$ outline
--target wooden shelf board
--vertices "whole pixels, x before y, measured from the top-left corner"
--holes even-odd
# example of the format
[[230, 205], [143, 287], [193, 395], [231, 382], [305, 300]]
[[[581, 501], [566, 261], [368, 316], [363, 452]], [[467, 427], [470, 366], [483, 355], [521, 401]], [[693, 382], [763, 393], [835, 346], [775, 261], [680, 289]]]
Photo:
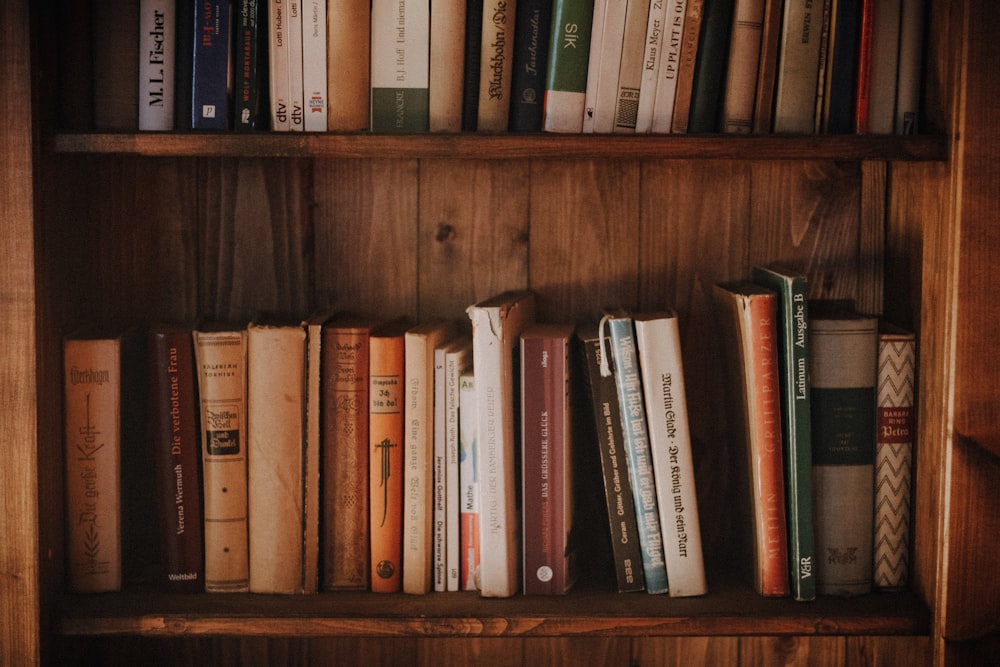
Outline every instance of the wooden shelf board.
[[947, 143], [943, 135], [811, 135], [807, 136], [649, 135], [475, 134], [414, 134], [410, 135], [267, 133], [253, 134], [231, 133], [186, 133], [72, 134], [53, 134], [45, 145], [56, 153], [117, 154], [166, 157], [174, 156], [341, 158], [560, 159], [614, 158], [619, 159], [879, 160], [942, 161], [947, 159]]
[[767, 599], [743, 589], [693, 598], [672, 598], [641, 593], [619, 594], [600, 591], [575, 591], [564, 597], [516, 597], [508, 599], [482, 599], [475, 593], [437, 593], [421, 596], [348, 592], [295, 596], [237, 594], [166, 595], [152, 590], [131, 590], [118, 594], [64, 596], [55, 625], [57, 633], [65, 635], [218, 636], [482, 636], [532, 636], [611, 635], [615, 636], [806, 635], [930, 635], [930, 612], [912, 593], [874, 594], [853, 599], [825, 598], [802, 604], [789, 599]]

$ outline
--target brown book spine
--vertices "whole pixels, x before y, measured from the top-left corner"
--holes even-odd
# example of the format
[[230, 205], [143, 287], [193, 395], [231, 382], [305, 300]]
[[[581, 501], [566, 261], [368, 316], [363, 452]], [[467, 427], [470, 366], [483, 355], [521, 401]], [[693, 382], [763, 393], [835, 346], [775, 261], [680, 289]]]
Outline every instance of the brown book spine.
[[323, 431], [323, 492], [324, 586], [325, 590], [364, 589], [369, 585], [370, 560], [369, 491], [369, 338], [372, 326], [361, 322], [353, 324], [335, 322], [323, 328], [322, 358], [323, 378], [322, 397]]
[[680, 56], [680, 61], [677, 66], [677, 89], [675, 94], [673, 118], [671, 131], [675, 133], [686, 133], [688, 128], [695, 70], [701, 31], [704, 0], [688, 0], [683, 28]]
[[200, 497], [201, 481], [199, 468], [200, 452], [197, 393], [192, 334], [187, 328], [157, 327], [150, 332], [151, 404], [152, 445], [155, 471], [162, 574], [164, 587], [177, 592], [201, 592], [204, 587], [204, 557], [202, 541], [202, 510]]
[[753, 127], [753, 116], [755, 103], [765, 0], [737, 0], [735, 4], [723, 107], [723, 132], [743, 134], [752, 132]]

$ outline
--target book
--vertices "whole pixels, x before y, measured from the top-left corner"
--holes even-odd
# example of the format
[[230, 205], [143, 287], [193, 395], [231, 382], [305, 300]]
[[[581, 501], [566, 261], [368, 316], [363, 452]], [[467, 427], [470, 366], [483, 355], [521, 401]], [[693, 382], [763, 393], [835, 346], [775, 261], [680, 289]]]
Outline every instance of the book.
[[656, 4], [664, 5], [661, 14], [661, 41], [659, 58], [654, 62], [646, 61], [646, 68], [653, 78], [651, 99], [647, 102], [640, 96], [640, 110], [644, 106], [649, 106], [650, 121], [649, 130], [656, 133], [669, 133], [672, 127], [681, 58], [682, 42], [685, 32], [685, 21], [688, 4], [687, 0], [655, 0], [651, 2], [650, 21], [654, 20], [653, 12]]
[[370, 127], [372, 132], [426, 132], [429, 128], [429, 91], [430, 0], [372, 0], [371, 19]]
[[473, 369], [469, 368], [460, 375], [459, 396], [459, 483], [461, 492], [460, 517], [460, 590], [479, 590], [481, 552], [480, 547], [480, 495], [478, 473], [478, 447], [476, 417], [475, 375]]
[[464, 54], [467, 0], [448, 0], [431, 3], [428, 99], [429, 111], [429, 130], [433, 132], [460, 132], [462, 128], [463, 91], [465, 59]]
[[296, 132], [304, 131], [304, 103], [303, 58], [304, 54], [302, 4], [302, 0], [285, 0], [285, 31], [284, 36], [287, 43], [287, 72], [289, 115], [289, 130]]
[[588, 130], [595, 133], [606, 134], [613, 131], [618, 95], [618, 85], [624, 41], [627, 12], [629, 0], [607, 0], [604, 7], [603, 32], [600, 45], [596, 84], [592, 108], [593, 127]]
[[811, 411], [809, 374], [809, 335], [808, 282], [805, 275], [793, 269], [779, 265], [753, 266], [752, 277], [754, 282], [772, 290], [778, 295], [777, 327], [778, 337], [779, 384], [787, 511], [786, 515], [791, 593], [796, 600], [807, 601], [815, 598], [815, 544], [813, 526]]
[[368, 129], [370, 118], [370, 33], [371, 3], [367, 0], [327, 0], [327, 60], [328, 130], [334, 132], [354, 132]]
[[405, 353], [405, 332], [412, 324], [404, 318], [397, 318], [379, 324], [373, 328], [369, 340], [369, 481], [371, 588], [372, 592], [399, 592], [402, 588], [403, 485]]
[[666, 7], [668, 3], [664, 0], [653, 0], [648, 3], [648, 13], [644, 27], [642, 60], [635, 128], [635, 133], [647, 133], [651, 131], [652, 117], [658, 79], [663, 40], [662, 40], [667, 14]]
[[306, 329], [301, 325], [259, 322], [252, 322], [247, 326], [248, 510], [250, 565], [250, 592], [294, 594], [314, 591], [315, 587], [305, 563], [311, 556], [307, 550], [315, 544], [308, 532], [316, 527], [307, 521], [306, 484], [309, 474], [305, 448], [306, 398]]
[[869, 126], [873, 48], [874, 15], [875, 7], [874, 0], [861, 0], [859, 12], [859, 20], [856, 68], [856, 83], [854, 99], [853, 122], [853, 129], [856, 134], [868, 134]]
[[872, 587], [875, 420], [877, 362], [877, 318], [842, 309], [828, 309], [814, 302], [810, 304], [811, 357], [810, 368], [812, 411], [813, 463], [815, 533], [817, 558], [817, 593], [821, 595], [851, 595], [867, 593]]
[[512, 81], [516, 7], [515, 0], [484, 0], [482, 7], [482, 27], [477, 130], [481, 132], [506, 132], [509, 126], [510, 98]]
[[205, 588], [207, 592], [249, 592], [249, 566], [247, 474], [247, 424], [246, 329], [235, 325], [206, 325], [193, 332], [200, 404], [205, 562]]
[[175, 32], [175, 73], [174, 126], [176, 130], [190, 130], [192, 118], [192, 86], [194, 43], [194, 17], [197, 3], [187, 0], [178, 0], [175, 4], [176, 25]]
[[829, 69], [828, 64], [831, 52], [831, 26], [833, 11], [833, 0], [826, 0], [822, 6], [823, 11], [820, 23], [819, 58], [817, 82], [814, 95], [814, 124], [813, 133], [823, 132], [825, 120], [824, 106], [826, 102], [826, 92]]
[[688, 128], [691, 106], [691, 100], [697, 57], [699, 49], [703, 16], [704, 0], [687, 0], [687, 7], [683, 23], [683, 31], [681, 35], [681, 46], [678, 58], [673, 116], [670, 131], [677, 133], [686, 133]]
[[642, 84], [648, 19], [650, 12], [651, 0], [628, 0], [623, 38], [620, 64], [614, 106], [614, 117], [611, 131], [618, 133], [635, 133], [640, 100], [640, 89]]
[[80, 331], [63, 339], [63, 380], [67, 583], [74, 592], [104, 592], [120, 590], [122, 585], [122, 479], [121, 475], [123, 398], [122, 383], [123, 335], [119, 334]]
[[521, 333], [520, 352], [522, 469], [521, 487], [524, 516], [522, 534], [523, 564], [523, 591], [525, 595], [561, 595], [569, 591], [577, 577], [577, 557], [570, 537], [574, 520], [573, 427], [570, 388], [572, 380], [571, 347], [574, 336], [573, 324], [535, 324], [525, 328]]
[[154, 325], [149, 333], [150, 377], [150, 413], [152, 456], [154, 461], [162, 584], [168, 590], [178, 592], [202, 592], [205, 587], [202, 524], [200, 454], [201, 449], [196, 370], [191, 329], [182, 326]]
[[[603, 52], [604, 28], [606, 20], [607, 6], [611, 0], [593, 0], [592, 6], [590, 39], [587, 53], [587, 75], [584, 80], [584, 96], [583, 100], [584, 108], [581, 131], [585, 133], [594, 133], [594, 127], [598, 86], [600, 78], [601, 57]], [[554, 9], [559, 10], [559, 3], [554, 3]], [[553, 44], [557, 36], [553, 33]]]
[[229, 0], [211, 0], [207, 2], [197, 2], [194, 14], [194, 39], [192, 59], [192, 76], [191, 127], [195, 130], [227, 130], [230, 113], [229, 97], [230, 87], [230, 25], [231, 15]]
[[542, 128], [543, 107], [552, 19], [552, 0], [522, 0], [517, 7], [514, 47], [509, 130], [513, 132], [539, 132]]
[[583, 131], [587, 90], [590, 85], [588, 74], [590, 55], [594, 49], [591, 30], [596, 13], [595, 0], [554, 0], [545, 85], [542, 129], [549, 132], [578, 133]]
[[328, 127], [327, 26], [327, 0], [305, 0], [301, 3], [302, 21], [302, 63], [304, 132], [326, 132]]
[[773, 116], [773, 131], [777, 133], [800, 134], [812, 134], [815, 128], [816, 93], [819, 70], [823, 8], [827, 0], [785, 0]]
[[923, 50], [925, 13], [924, 0], [902, 0], [901, 4], [899, 50], [899, 60], [897, 78], [894, 130], [896, 134], [916, 134], [919, 130], [920, 97], [923, 62]]
[[112, 0], [92, 0], [89, 29], [91, 34], [93, 124], [95, 130], [104, 131], [133, 132], [138, 128], [139, 87], [139, 2], [119, 2]]
[[734, 0], [708, 0], [703, 6], [702, 20], [692, 85], [691, 98], [689, 110], [687, 132], [692, 133], [712, 133], [718, 131], [724, 85], [726, 78], [730, 36], [734, 11]]
[[435, 384], [435, 349], [457, 334], [457, 322], [450, 320], [432, 319], [420, 323], [407, 330], [404, 337], [405, 372], [404, 415], [405, 430], [403, 450], [403, 592], [413, 594], [428, 593], [432, 587], [433, 547], [433, 472], [435, 419], [434, 410]]
[[270, 129], [268, 74], [268, 59], [267, 2], [263, 0], [240, 0], [234, 13], [233, 40], [234, 65], [233, 72], [233, 128], [238, 131], [257, 131]]
[[898, 65], [901, 7], [901, 0], [883, 0], [874, 4], [874, 9], [870, 96], [869, 103], [869, 131], [874, 134], [893, 134]]
[[268, 54], [269, 72], [268, 77], [271, 120], [271, 130], [282, 132], [291, 131], [291, 110], [289, 72], [290, 49], [289, 44], [289, 0], [268, 0]]
[[760, 59], [765, 0], [735, 0], [734, 6], [722, 107], [721, 130], [728, 133], [747, 134], [753, 131], [753, 116]]
[[746, 282], [717, 284], [713, 289], [730, 388], [729, 399], [734, 426], [732, 443], [737, 463], [739, 482], [746, 489], [743, 493], [747, 517], [743, 521], [744, 539], [749, 549], [750, 578], [755, 590], [762, 596], [775, 597], [788, 596], [790, 592], [782, 445], [777, 327], [776, 323], [777, 295], [771, 290]]
[[174, 73], [176, 41], [175, 37], [176, 21], [174, 0], [140, 0], [139, 6], [138, 93], [138, 130], [143, 131], [168, 131], [174, 128]]
[[874, 498], [874, 584], [880, 591], [903, 590], [909, 581], [913, 448], [916, 437], [916, 419], [914, 398], [916, 391], [916, 333], [881, 321], [878, 337], [878, 356]]
[[671, 310], [633, 314], [641, 378], [647, 418], [650, 447], [670, 597], [698, 596], [707, 593], [691, 437], [687, 414], [687, 402], [677, 314]]
[[346, 314], [328, 319], [322, 326], [321, 366], [322, 372], [322, 406], [321, 410], [322, 446], [323, 586], [324, 590], [367, 589], [370, 579], [369, 496], [369, 392], [370, 336], [374, 323], [368, 319]]
[[633, 497], [627, 457], [624, 447], [621, 413], [613, 375], [601, 375], [601, 366], [607, 351], [606, 341], [602, 341], [596, 326], [580, 326], [577, 335], [580, 341], [595, 426], [593, 439], [599, 451], [603, 478], [603, 487], [616, 585], [619, 592], [633, 592], [644, 590], [644, 579], [636, 518], [635, 502]]
[[519, 405], [518, 353], [519, 337], [526, 326], [535, 321], [536, 297], [532, 291], [514, 290], [501, 293], [471, 305], [467, 310], [473, 330], [473, 363], [476, 375], [476, 414], [481, 512], [480, 521], [480, 594], [485, 597], [510, 597], [518, 591], [520, 583], [520, 544], [521, 522], [516, 466], [520, 458], [520, 442], [515, 411]]
[[781, 25], [784, 0], [765, 0], [762, 22], [761, 42], [753, 116], [753, 133], [762, 134], [771, 133], [773, 120], [773, 107], [777, 73], [777, 65], [780, 43]]
[[823, 132], [830, 134], [842, 134], [854, 132], [854, 117], [857, 80], [857, 65], [861, 11], [861, 0], [830, 0], [831, 4], [828, 52], [826, 64], [827, 69], [824, 84], [823, 111]]
[[648, 427], [633, 319], [627, 311], [617, 310], [603, 316], [600, 326], [602, 332], [607, 325], [611, 344], [610, 351], [600, 372], [606, 377], [613, 373], [621, 417], [624, 447], [628, 457], [628, 466], [636, 514], [638, 540], [641, 548], [643, 574], [646, 591], [651, 594], [663, 594], [669, 592], [662, 531], [660, 521]]

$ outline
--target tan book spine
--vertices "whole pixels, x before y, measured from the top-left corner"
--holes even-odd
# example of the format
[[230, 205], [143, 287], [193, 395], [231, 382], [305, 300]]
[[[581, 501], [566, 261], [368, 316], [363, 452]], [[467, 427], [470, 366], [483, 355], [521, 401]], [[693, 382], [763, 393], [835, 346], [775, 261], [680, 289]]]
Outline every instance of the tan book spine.
[[762, 27], [765, 0], [737, 0], [735, 5], [723, 105], [723, 116], [722, 127], [724, 132], [746, 134], [752, 132], [762, 33]]
[[671, 128], [673, 133], [686, 133], [688, 128], [695, 70], [703, 16], [703, 0], [689, 0], [683, 23], [682, 41], [677, 69], [677, 79]]
[[431, 4], [431, 13], [429, 91], [429, 131], [434, 132], [461, 132], [464, 76], [464, 58], [466, 11], [466, 0], [443, 0]]
[[481, 69], [477, 129], [482, 132], [504, 132], [508, 130], [513, 63], [513, 46], [515, 26], [516, 0], [485, 0], [483, 6], [482, 36], [480, 65]]
[[366, 0], [328, 0], [327, 40], [328, 130], [335, 132], [353, 132], [368, 129], [370, 82], [369, 77], [371, 4]]

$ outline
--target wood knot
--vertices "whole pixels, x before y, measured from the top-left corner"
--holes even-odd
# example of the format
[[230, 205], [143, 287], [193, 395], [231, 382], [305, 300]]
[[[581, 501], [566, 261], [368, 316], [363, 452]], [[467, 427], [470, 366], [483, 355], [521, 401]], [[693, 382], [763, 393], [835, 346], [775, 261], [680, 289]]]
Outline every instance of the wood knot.
[[454, 239], [457, 235], [454, 227], [449, 224], [439, 224], [435, 236], [435, 240], [442, 243]]

